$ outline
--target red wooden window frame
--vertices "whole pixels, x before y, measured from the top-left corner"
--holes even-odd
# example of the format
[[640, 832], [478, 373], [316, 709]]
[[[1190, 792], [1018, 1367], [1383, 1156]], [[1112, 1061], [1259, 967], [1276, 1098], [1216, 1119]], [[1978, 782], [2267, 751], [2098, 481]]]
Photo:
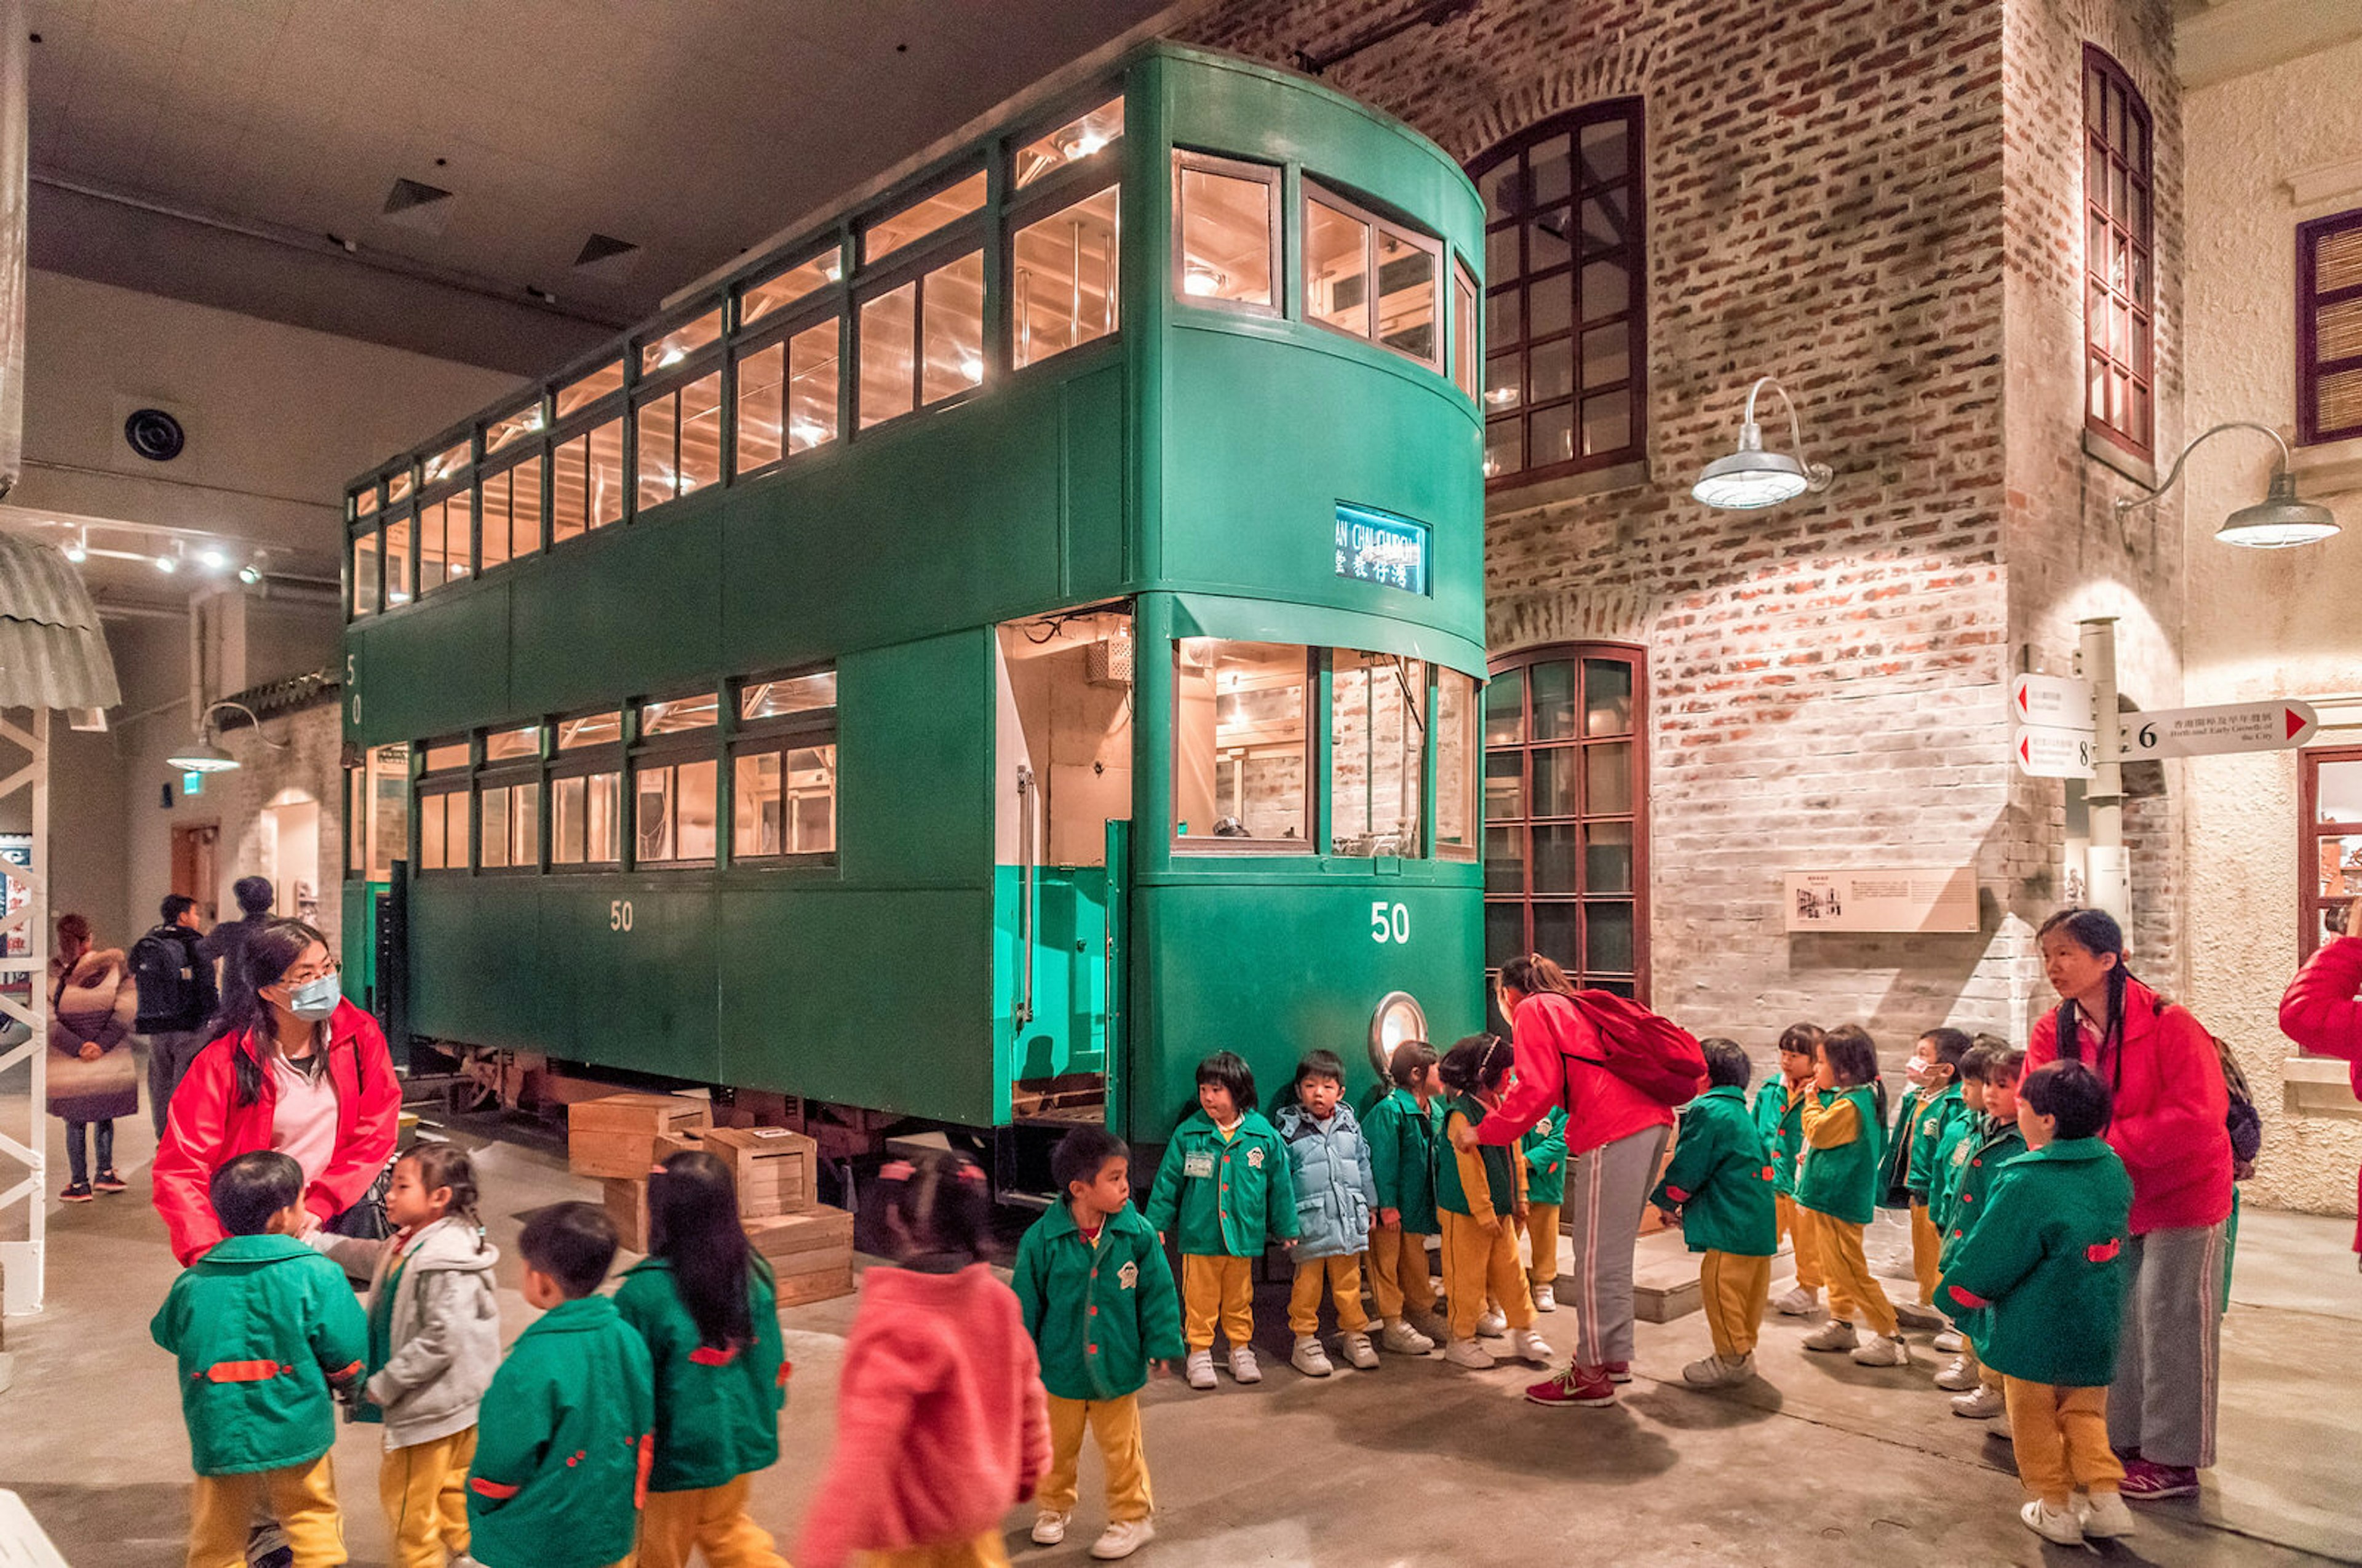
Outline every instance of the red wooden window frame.
[[[2298, 443], [2309, 445], [2362, 436], [2362, 207], [2299, 224], [2297, 242]], [[2355, 413], [2345, 423], [2323, 424], [2323, 384], [2334, 381], [2353, 391]], [[2322, 287], [2322, 256], [2332, 246], [2336, 247], [2331, 287]], [[2336, 319], [2329, 355], [2323, 355], [2322, 319], [2334, 314]]]
[[2153, 124], [2147, 105], [2122, 66], [2096, 46], [2084, 46], [2086, 332], [2084, 347], [2087, 431], [2147, 461], [2154, 456]]
[[[1622, 989], [1645, 1002], [1650, 994], [1649, 895], [1648, 681], [1645, 649], [1624, 644], [1583, 643], [1545, 646], [1497, 657], [1489, 666], [1495, 685], [1514, 678], [1518, 683], [1519, 722], [1517, 740], [1494, 745], [1489, 712], [1485, 722], [1487, 773], [1494, 759], [1515, 756], [1523, 815], [1494, 821], [1487, 808], [1485, 893], [1487, 969], [1510, 954], [1537, 951], [1561, 963], [1578, 985]], [[1582, 795], [1575, 814], [1535, 812], [1534, 763], [1538, 753], [1585, 753], [1627, 741], [1630, 745], [1626, 811], [1591, 811], [1588, 757], [1576, 765]], [[1547, 739], [1536, 739], [1530, 674], [1535, 666], [1569, 665], [1580, 683], [1572, 690], [1573, 732]], [[1593, 890], [1586, 828], [1600, 823], [1630, 825], [1631, 870], [1629, 887]], [[1629, 723], [1623, 731], [1589, 734], [1591, 665], [1621, 666], [1629, 679]], [[1591, 966], [1590, 923], [1595, 909], [1628, 905], [1631, 921], [1631, 968], [1623, 970]], [[1571, 893], [1533, 891], [1533, 834], [1536, 829], [1560, 830], [1573, 836], [1569, 858], [1575, 886]], [[1573, 907], [1577, 922], [1572, 945], [1545, 936], [1537, 942], [1536, 909]], [[1519, 853], [1513, 889], [1502, 886], [1504, 860], [1494, 852], [1502, 834], [1515, 834]], [[1515, 933], [1501, 933], [1499, 911], [1517, 910]]]
[[2298, 953], [2301, 960], [2311, 955], [2328, 938], [2322, 921], [2329, 910], [2349, 904], [2356, 897], [2362, 897], [2362, 870], [2340, 874], [2345, 891], [2325, 894], [2320, 856], [2324, 840], [2362, 837], [2362, 812], [2351, 820], [2322, 821], [2320, 808], [2321, 768], [2325, 765], [2351, 764], [2362, 767], [2362, 746], [2307, 748], [2299, 752], [2300, 780], [2298, 822], [2297, 903]]
[[[1645, 121], [1641, 98], [1604, 100], [1536, 123], [1485, 152], [1466, 167], [1486, 199], [1485, 362], [1480, 393], [1488, 415], [1486, 447], [1487, 491], [1638, 460], [1645, 455], [1647, 434], [1647, 228]], [[1620, 167], [1606, 176], [1586, 171], [1581, 154], [1585, 131], [1620, 125], [1625, 150]], [[1560, 138], [1568, 146], [1566, 190], [1541, 190], [1534, 180], [1530, 151]], [[1623, 308], [1585, 310], [1585, 274], [1602, 266], [1624, 271]], [[1626, 417], [1626, 439], [1615, 447], [1584, 451], [1585, 411], [1612, 414], [1619, 404]], [[1535, 359], [1564, 354], [1569, 392], [1538, 399], [1533, 394]], [[1565, 318], [1538, 335], [1532, 329], [1532, 301], [1563, 278]], [[1537, 428], [1551, 430], [1565, 422], [1569, 456], [1559, 461], [1532, 463]], [[1536, 262], [1537, 230], [1566, 253]], [[1620, 333], [1624, 347], [1622, 374], [1611, 374], [1612, 342]], [[1626, 216], [1620, 236], [1614, 232], [1613, 209], [1620, 201]], [[1595, 236], [1581, 219], [1596, 210], [1603, 229]], [[1601, 361], [1587, 363], [1586, 348], [1597, 345]]]

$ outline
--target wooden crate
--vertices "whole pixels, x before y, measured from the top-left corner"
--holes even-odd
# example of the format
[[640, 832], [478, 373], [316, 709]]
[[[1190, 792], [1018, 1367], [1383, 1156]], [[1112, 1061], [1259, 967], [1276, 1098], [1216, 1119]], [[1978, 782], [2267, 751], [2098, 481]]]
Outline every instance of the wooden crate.
[[[649, 1174], [645, 1171], [637, 1176], [602, 1177], [605, 1209], [616, 1229], [620, 1245], [628, 1251], [646, 1253], [650, 1231], [648, 1213]], [[652, 1167], [676, 1153], [699, 1146], [695, 1132], [657, 1137], [653, 1142], [649, 1164]]]
[[713, 1128], [704, 1132], [701, 1146], [730, 1166], [743, 1219], [752, 1220], [797, 1213], [817, 1204], [817, 1143], [813, 1139], [789, 1129], [769, 1127], [746, 1129]]
[[608, 1177], [645, 1176], [655, 1161], [657, 1139], [707, 1127], [710, 1123], [711, 1106], [707, 1100], [678, 1096], [628, 1092], [575, 1103], [568, 1113], [568, 1167], [577, 1175]]
[[839, 1297], [852, 1293], [855, 1287], [853, 1271], [849, 1262], [824, 1272], [795, 1276], [781, 1276], [777, 1281], [777, 1305], [784, 1308]]
[[793, 1214], [744, 1220], [751, 1247], [769, 1262], [779, 1305], [787, 1306], [831, 1298], [850, 1293], [854, 1287], [852, 1265], [853, 1216], [847, 1211], [818, 1207]]

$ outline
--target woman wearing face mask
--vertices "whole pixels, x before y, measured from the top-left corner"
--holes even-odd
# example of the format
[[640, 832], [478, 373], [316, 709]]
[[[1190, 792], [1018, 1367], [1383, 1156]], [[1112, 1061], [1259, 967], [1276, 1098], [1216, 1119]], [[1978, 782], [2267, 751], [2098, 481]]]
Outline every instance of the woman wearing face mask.
[[320, 932], [300, 921], [277, 919], [249, 939], [244, 956], [247, 988], [224, 1020], [224, 1032], [198, 1055], [175, 1094], [152, 1176], [156, 1206], [167, 1224], [175, 1254], [185, 1266], [224, 1237], [206, 1194], [213, 1171], [240, 1154], [259, 1150], [283, 1151], [304, 1168], [306, 1228], [336, 1230], [388, 1165], [397, 1138], [401, 1093], [384, 1036], [371, 1017], [341, 998], [337, 966]]

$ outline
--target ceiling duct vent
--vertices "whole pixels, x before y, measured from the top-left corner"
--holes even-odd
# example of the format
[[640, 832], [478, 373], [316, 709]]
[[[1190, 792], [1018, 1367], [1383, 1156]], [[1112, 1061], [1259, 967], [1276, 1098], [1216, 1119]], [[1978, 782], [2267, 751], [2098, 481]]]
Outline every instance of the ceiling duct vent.
[[600, 233], [592, 233], [585, 241], [572, 265], [578, 273], [602, 282], [619, 284], [627, 282], [636, 269], [642, 249], [635, 243]]
[[453, 192], [424, 182], [404, 178], [396, 180], [391, 188], [381, 212], [387, 221], [400, 226], [432, 235], [442, 234], [452, 208]]

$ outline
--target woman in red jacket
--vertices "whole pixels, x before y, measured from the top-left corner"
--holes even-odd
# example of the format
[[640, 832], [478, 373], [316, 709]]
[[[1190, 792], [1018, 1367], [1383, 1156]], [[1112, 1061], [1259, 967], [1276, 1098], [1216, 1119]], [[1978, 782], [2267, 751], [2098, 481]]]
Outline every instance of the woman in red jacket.
[[2126, 972], [2122, 929], [2104, 911], [2070, 909], [2053, 915], [2038, 932], [2045, 970], [2063, 1005], [2035, 1023], [2025, 1071], [2063, 1056], [2086, 1062], [2111, 1085], [2114, 1115], [2106, 1137], [2132, 1176], [2133, 1192], [2118, 1369], [2107, 1400], [2111, 1444], [2128, 1459], [2122, 1496], [2135, 1503], [2196, 1494], [2199, 1470], [2213, 1463], [2224, 1249], [2233, 1200], [2233, 1158], [2227, 1128], [2228, 1093], [2213, 1038], [2186, 1009], [2169, 1003]]
[[303, 1206], [313, 1225], [337, 1229], [386, 1168], [397, 1137], [401, 1092], [385, 1039], [373, 1019], [341, 998], [336, 964], [320, 932], [300, 921], [279, 919], [251, 938], [244, 954], [247, 988], [224, 1032], [198, 1054], [175, 1094], [152, 1174], [154, 1198], [180, 1262], [191, 1264], [224, 1237], [206, 1194], [213, 1172], [235, 1156], [258, 1150], [280, 1150], [296, 1159], [306, 1177]]
[[[2362, 898], [2348, 906], [2343, 935], [2318, 948], [2303, 965], [2284, 995], [2279, 1018], [2284, 1033], [2304, 1049], [2346, 1061], [2354, 1093], [2362, 1099]], [[2357, 1224], [2356, 1251], [2362, 1253], [2362, 1224]]]

